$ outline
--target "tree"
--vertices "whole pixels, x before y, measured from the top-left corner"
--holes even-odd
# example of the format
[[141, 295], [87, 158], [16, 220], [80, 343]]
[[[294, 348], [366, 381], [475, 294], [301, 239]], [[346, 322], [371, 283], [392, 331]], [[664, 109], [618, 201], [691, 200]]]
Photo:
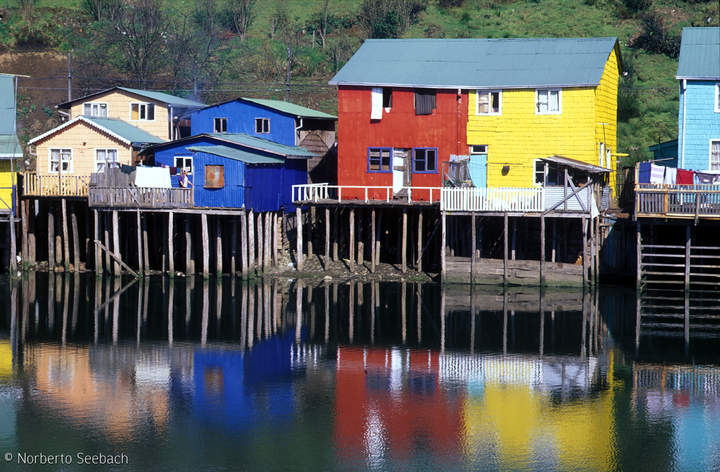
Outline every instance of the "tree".
[[118, 12], [122, 4], [120, 0], [83, 0], [82, 4], [82, 8], [86, 15], [87, 15], [95, 21], [112, 20]]
[[370, 38], [396, 38], [400, 37], [407, 27], [417, 22], [420, 14], [426, 9], [427, 4], [426, 0], [364, 0], [360, 7], [358, 18]]
[[223, 16], [226, 24], [231, 30], [239, 35], [240, 40], [244, 40], [248, 29], [254, 19], [254, 14], [253, 10], [256, 0], [229, 0]]

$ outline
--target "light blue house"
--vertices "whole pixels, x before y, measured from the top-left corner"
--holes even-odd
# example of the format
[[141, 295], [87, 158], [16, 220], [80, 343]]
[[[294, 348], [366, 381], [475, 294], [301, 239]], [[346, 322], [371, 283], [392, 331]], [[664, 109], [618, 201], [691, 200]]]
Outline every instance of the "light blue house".
[[677, 77], [680, 82], [680, 93], [678, 129], [678, 145], [679, 167], [699, 171], [707, 170], [720, 171], [720, 27], [688, 27], [683, 29]]

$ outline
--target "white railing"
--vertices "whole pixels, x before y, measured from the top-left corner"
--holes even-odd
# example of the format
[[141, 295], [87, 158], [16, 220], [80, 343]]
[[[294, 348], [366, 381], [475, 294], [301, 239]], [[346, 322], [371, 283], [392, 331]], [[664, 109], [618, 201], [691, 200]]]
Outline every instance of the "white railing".
[[327, 201], [339, 202], [344, 201], [361, 200], [365, 202], [374, 201], [390, 201], [397, 198], [409, 202], [415, 201], [430, 202], [439, 201], [441, 187], [403, 187], [400, 191], [402, 197], [396, 197], [392, 186], [365, 186], [343, 185], [331, 185], [324, 183], [312, 184], [292, 185], [292, 199], [294, 203]]
[[544, 206], [543, 188], [519, 188], [469, 187], [467, 188], [441, 188], [441, 211], [504, 211], [520, 212], [533, 211], [542, 211]]

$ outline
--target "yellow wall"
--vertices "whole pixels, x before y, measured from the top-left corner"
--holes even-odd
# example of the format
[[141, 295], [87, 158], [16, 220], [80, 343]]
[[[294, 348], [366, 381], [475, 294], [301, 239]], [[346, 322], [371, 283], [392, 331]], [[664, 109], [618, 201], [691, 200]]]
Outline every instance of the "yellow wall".
[[[48, 175], [49, 157], [49, 149], [54, 148], [73, 149], [72, 164], [72, 172], [63, 172], [63, 175], [89, 176], [94, 171], [95, 159], [95, 148], [118, 149], [118, 161], [122, 164], [130, 165], [132, 153], [130, 146], [110, 137], [81, 121], [74, 124], [47, 138], [36, 145], [37, 162], [36, 166], [37, 175]], [[49, 175], [57, 175], [56, 172]]]
[[[11, 163], [9, 159], [0, 161], [0, 212], [8, 210], [12, 208], [12, 190], [11, 188], [16, 182], [15, 178], [16, 174], [11, 172]], [[17, 168], [18, 162], [17, 164], [18, 159], [15, 159], [15, 167]]]
[[[108, 118], [113, 118], [125, 121], [153, 135], [163, 139], [170, 139], [169, 131], [168, 112], [168, 108], [164, 103], [150, 100], [144, 97], [137, 96], [123, 91], [115, 90], [94, 98], [77, 103], [70, 108], [71, 119], [83, 114], [83, 107], [84, 103], [106, 103], [108, 106]], [[134, 102], [147, 103], [155, 103], [154, 121], [130, 120], [130, 104]]]
[[[566, 88], [561, 90], [561, 113], [540, 115], [535, 112], [535, 89], [502, 90], [501, 115], [476, 115], [476, 91], [469, 92], [468, 129], [468, 144], [488, 145], [487, 185], [491, 187], [529, 187], [534, 185], [534, 158], [558, 155], [597, 165], [599, 154], [599, 144], [603, 139], [603, 129], [599, 122], [611, 123], [605, 126], [605, 134], [612, 151], [616, 151], [618, 65], [616, 51], [612, 52], [598, 87]], [[509, 164], [509, 172], [502, 176], [502, 167]]]

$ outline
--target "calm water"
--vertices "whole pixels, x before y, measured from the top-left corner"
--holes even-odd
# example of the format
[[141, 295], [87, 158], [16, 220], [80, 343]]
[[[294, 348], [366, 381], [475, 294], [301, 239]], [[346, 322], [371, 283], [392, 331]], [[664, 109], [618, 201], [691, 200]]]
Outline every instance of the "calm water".
[[[0, 460], [10, 458], [1, 470], [29, 469], [17, 460], [38, 462], [50, 456], [72, 464], [48, 466], [44, 470], [91, 470], [79, 464], [79, 453], [128, 462], [111, 468], [118, 470], [600, 470], [720, 470], [720, 340], [714, 337], [712, 294], [693, 298], [692, 313], [705, 315], [686, 329], [681, 315], [685, 300], [666, 291], [637, 301], [633, 292], [607, 288], [595, 293], [525, 289], [507, 292], [398, 283], [302, 286], [290, 281], [256, 284], [152, 279], [148, 283], [40, 275], [14, 285], [0, 279], [0, 422]], [[646, 313], [637, 324], [637, 309]]]

